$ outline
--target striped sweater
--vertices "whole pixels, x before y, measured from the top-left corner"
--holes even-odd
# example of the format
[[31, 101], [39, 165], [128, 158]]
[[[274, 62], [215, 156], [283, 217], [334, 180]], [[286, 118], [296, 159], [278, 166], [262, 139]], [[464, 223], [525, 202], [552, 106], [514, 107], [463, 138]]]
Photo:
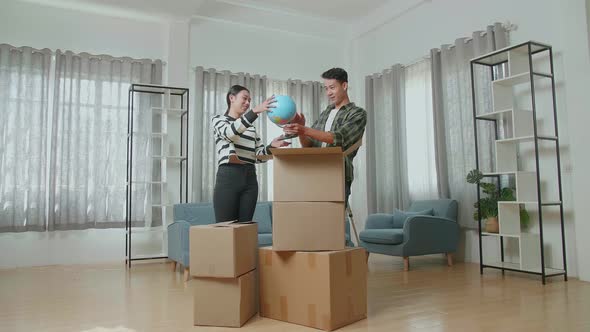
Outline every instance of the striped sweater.
[[239, 118], [235, 119], [227, 115], [217, 115], [212, 118], [212, 125], [214, 132], [216, 148], [218, 159], [218, 165], [229, 163], [230, 156], [235, 155], [241, 161], [252, 164], [264, 161], [257, 159], [257, 156], [270, 155], [270, 146], [265, 146], [259, 138], [253, 123], [259, 116], [250, 109]]

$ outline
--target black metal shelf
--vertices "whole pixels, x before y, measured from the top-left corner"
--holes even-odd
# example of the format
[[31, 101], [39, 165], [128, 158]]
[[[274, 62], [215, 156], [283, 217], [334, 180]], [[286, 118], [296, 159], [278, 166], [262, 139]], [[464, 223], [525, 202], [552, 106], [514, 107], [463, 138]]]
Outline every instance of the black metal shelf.
[[[160, 254], [154, 256], [146, 255], [136, 255], [134, 258], [131, 253], [132, 245], [132, 228], [139, 221], [133, 219], [132, 212], [133, 185], [149, 184], [166, 185], [166, 182], [158, 181], [136, 181], [133, 175], [133, 142], [134, 136], [146, 136], [135, 131], [134, 124], [135, 98], [139, 95], [143, 94], [154, 95], [164, 95], [169, 94], [171, 99], [176, 98], [180, 108], [166, 110], [161, 105], [146, 107], [151, 114], [155, 109], [158, 114], [170, 113], [171, 116], [175, 116], [180, 118], [180, 148], [181, 154], [178, 156], [164, 156], [156, 155], [150, 156], [152, 160], [162, 160], [167, 159], [178, 162], [180, 170], [179, 175], [179, 195], [180, 203], [184, 203], [188, 201], [188, 167], [187, 163], [189, 154], [188, 148], [189, 126], [189, 89], [169, 86], [146, 84], [132, 84], [129, 89], [128, 94], [128, 123], [127, 146], [126, 215], [125, 250], [125, 263], [130, 269], [132, 261], [155, 259], [164, 259], [168, 257]], [[152, 133], [147, 136], [172, 136], [172, 133]], [[162, 226], [165, 230], [166, 224], [166, 220], [162, 220]]]
[[[510, 86], [528, 83], [530, 88], [532, 107], [533, 135], [524, 137], [519, 137], [500, 140], [500, 143], [511, 143], [518, 144], [522, 142], [533, 142], [535, 146], [535, 163], [537, 200], [529, 203], [538, 205], [540, 260], [540, 267], [534, 270], [524, 269], [518, 264], [504, 262], [504, 247], [502, 234], [497, 235], [500, 239], [501, 262], [497, 264], [484, 264], [483, 255], [482, 236], [490, 235], [482, 231], [482, 219], [478, 220], [478, 230], [480, 262], [480, 273], [483, 274], [484, 268], [489, 268], [533, 274], [541, 276], [543, 285], [548, 277], [561, 276], [567, 281], [567, 269], [562, 185], [556, 100], [553, 55], [552, 46], [534, 41], [530, 41], [512, 46], [470, 60], [474, 134], [476, 163], [476, 169], [480, 171], [477, 121], [485, 121], [494, 125], [496, 140], [498, 140], [498, 127], [497, 122], [499, 113], [513, 111], [513, 109], [507, 109], [485, 114], [477, 114], [475, 70], [475, 66], [484, 66], [489, 68], [488, 72], [491, 77], [491, 85], [498, 84]], [[544, 250], [543, 207], [556, 205], [560, 210], [561, 242], [563, 269], [553, 269], [546, 266]], [[556, 143], [557, 180], [559, 196], [557, 201], [543, 202], [541, 198], [541, 186], [539, 148], [539, 141], [552, 141]], [[552, 105], [554, 128], [554, 136], [538, 135], [537, 110], [535, 96], [535, 76], [551, 80]], [[509, 64], [511, 53], [527, 59], [525, 66], [529, 66], [527, 70], [506, 78], [497, 79], [494, 67], [500, 65]], [[533, 58], [535, 54], [548, 55], [550, 66], [550, 73], [535, 72], [533, 66]], [[510, 172], [489, 173], [485, 176], [492, 177], [515, 174], [516, 171]], [[477, 184], [477, 201], [481, 198], [480, 186]], [[480, 216], [482, 211], [478, 211]]]

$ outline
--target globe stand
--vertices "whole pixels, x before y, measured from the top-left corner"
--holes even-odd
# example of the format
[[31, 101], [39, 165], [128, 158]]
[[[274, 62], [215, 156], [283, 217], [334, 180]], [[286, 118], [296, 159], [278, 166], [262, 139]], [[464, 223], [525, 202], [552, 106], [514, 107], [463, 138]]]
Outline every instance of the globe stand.
[[292, 134], [290, 135], [281, 136], [281, 137], [277, 139], [280, 140], [285, 140], [294, 138], [298, 137], [298, 135]]
[[[290, 134], [288, 135], [284, 134], [277, 140], [285, 140], [295, 138], [299, 136], [296, 134]], [[282, 128], [286, 125], [291, 123], [289, 121], [289, 123], [281, 125], [275, 124], [279, 127]]]

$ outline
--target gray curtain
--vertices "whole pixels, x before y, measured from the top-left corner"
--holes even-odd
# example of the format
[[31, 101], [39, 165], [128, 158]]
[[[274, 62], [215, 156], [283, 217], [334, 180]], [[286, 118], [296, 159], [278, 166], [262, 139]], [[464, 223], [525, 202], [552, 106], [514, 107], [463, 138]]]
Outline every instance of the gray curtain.
[[[56, 63], [51, 146], [51, 176], [49, 198], [49, 220], [48, 225], [51, 230], [122, 227], [125, 221], [126, 177], [127, 111], [129, 86], [133, 83], [145, 83], [162, 84], [162, 61], [138, 60], [127, 58], [116, 58], [104, 55], [97, 56], [86, 53], [75, 54], [69, 51], [64, 52], [57, 50]], [[134, 122], [135, 137], [144, 134], [145, 139], [134, 139], [134, 181], [150, 179], [151, 174], [151, 157], [149, 149], [147, 134], [151, 132], [151, 113], [138, 107]], [[148, 219], [151, 207], [148, 187], [134, 186], [133, 200], [133, 219], [141, 225]], [[147, 100], [142, 105], [149, 107]]]
[[47, 156], [48, 146], [47, 136], [49, 128], [49, 81], [51, 62], [51, 51], [47, 49], [37, 50], [27, 47], [16, 48], [5, 44], [0, 44], [0, 232], [43, 231], [46, 226], [46, 197], [48, 160]]
[[[444, 45], [439, 49], [431, 49], [433, 102], [433, 115], [435, 132], [436, 164], [439, 193], [441, 197], [449, 197], [459, 201], [459, 223], [465, 227], [475, 227], [476, 223], [472, 220], [473, 204], [476, 200], [476, 188], [464, 180], [470, 170], [475, 168], [475, 149], [470, 67], [470, 59], [508, 46], [508, 33], [499, 22], [494, 25], [487, 27], [486, 31], [474, 31], [471, 38], [458, 38], [453, 45]], [[476, 90], [477, 109], [483, 112], [491, 112], [491, 91], [482, 87], [489, 86], [488, 75], [475, 75], [480, 78], [476, 85], [483, 88]], [[486, 170], [492, 170], [493, 144], [479, 144], [480, 168]], [[484, 124], [478, 124], [478, 141], [489, 142], [494, 140], [494, 132]]]
[[403, 209], [407, 208], [410, 200], [408, 187], [405, 119], [404, 68], [398, 64], [380, 73], [365, 77], [366, 108], [369, 110], [366, 134], [368, 188], [368, 213], [374, 213], [380, 212], [391, 213], [396, 208]]
[[[230, 87], [235, 84], [243, 85], [250, 90], [253, 105], [258, 105], [267, 98], [266, 85], [266, 77], [244, 73], [232, 73], [228, 71], [219, 71], [215, 69], [206, 69], [197, 66], [195, 77], [195, 98], [194, 109], [190, 127], [194, 129], [192, 149], [192, 160], [188, 161], [192, 168], [192, 202], [212, 202], [217, 166], [215, 144], [212, 128], [210, 126], [212, 116], [223, 113], [227, 110], [226, 94]], [[268, 186], [266, 164], [260, 164], [256, 167], [259, 186], [259, 201], [268, 201], [267, 190]], [[259, 119], [255, 125], [263, 142], [267, 142], [266, 133], [266, 122]]]

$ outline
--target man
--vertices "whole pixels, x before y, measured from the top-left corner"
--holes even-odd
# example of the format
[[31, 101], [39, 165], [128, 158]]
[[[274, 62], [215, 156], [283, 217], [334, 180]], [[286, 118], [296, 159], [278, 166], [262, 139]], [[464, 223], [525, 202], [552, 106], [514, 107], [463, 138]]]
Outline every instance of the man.
[[[305, 119], [303, 115], [297, 116], [293, 123], [284, 126], [284, 132], [288, 135], [297, 135], [303, 147], [327, 147], [340, 146], [344, 152], [361, 139], [365, 129], [367, 118], [367, 112], [350, 101], [347, 91], [348, 87], [348, 73], [342, 68], [332, 68], [322, 74], [326, 93], [331, 103], [320, 115], [318, 120], [310, 127], [305, 127]], [[350, 192], [350, 188], [353, 181], [353, 160], [356, 155], [356, 150], [345, 157], [345, 201], [347, 205]]]

